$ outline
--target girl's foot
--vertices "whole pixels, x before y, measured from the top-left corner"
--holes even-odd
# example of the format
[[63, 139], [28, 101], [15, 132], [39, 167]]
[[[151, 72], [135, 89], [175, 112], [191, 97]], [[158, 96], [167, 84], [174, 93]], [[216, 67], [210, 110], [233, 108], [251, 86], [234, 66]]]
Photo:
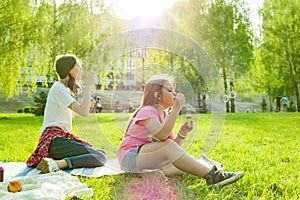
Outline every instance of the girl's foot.
[[49, 158], [43, 158], [39, 164], [37, 165], [36, 169], [41, 170], [43, 174], [46, 173], [55, 172], [60, 170], [56, 162], [53, 160]]
[[233, 183], [238, 180], [244, 176], [244, 172], [219, 172], [216, 166], [213, 166], [212, 170], [204, 177], [206, 180], [207, 186], [210, 188], [216, 188], [220, 187]]

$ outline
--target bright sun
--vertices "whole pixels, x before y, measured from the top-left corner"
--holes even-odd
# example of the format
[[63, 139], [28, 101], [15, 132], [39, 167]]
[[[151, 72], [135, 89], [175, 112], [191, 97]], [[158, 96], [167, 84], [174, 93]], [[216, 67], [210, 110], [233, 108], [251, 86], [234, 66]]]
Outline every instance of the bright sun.
[[111, 4], [112, 3], [112, 1], [115, 6], [115, 11], [118, 18], [130, 20], [136, 18], [140, 18], [146, 20], [150, 20], [161, 16], [163, 10], [172, 8], [174, 2], [179, 0], [110, 0]]

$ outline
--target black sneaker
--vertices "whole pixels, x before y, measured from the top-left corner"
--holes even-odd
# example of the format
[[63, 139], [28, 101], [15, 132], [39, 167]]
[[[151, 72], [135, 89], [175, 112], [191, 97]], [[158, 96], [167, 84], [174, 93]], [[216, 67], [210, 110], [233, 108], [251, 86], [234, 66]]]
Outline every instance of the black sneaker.
[[207, 186], [210, 188], [216, 188], [224, 186], [232, 183], [238, 180], [242, 177], [244, 176], [244, 172], [219, 172], [216, 166], [213, 166], [213, 167], [209, 173], [204, 177], [206, 180]]

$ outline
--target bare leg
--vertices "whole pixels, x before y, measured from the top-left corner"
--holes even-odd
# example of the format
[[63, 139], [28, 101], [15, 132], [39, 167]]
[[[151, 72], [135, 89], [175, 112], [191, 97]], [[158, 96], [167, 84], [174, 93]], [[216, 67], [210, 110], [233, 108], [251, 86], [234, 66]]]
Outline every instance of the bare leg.
[[[202, 178], [208, 173], [211, 169], [203, 165], [191, 156], [185, 153], [183, 149], [176, 143], [172, 140], [165, 140], [165, 141], [150, 143], [143, 146], [140, 150], [137, 161], [138, 167], [141, 169], [154, 169], [156, 168], [164, 170], [164, 167], [165, 166], [171, 163], [178, 169], [181, 171], [195, 175]], [[172, 174], [172, 171], [167, 171], [171, 168], [166, 168], [165, 174]]]
[[68, 165], [66, 161], [67, 160], [61, 159], [63, 160], [55, 160], [56, 163], [59, 168], [60, 169], [64, 169], [68, 167]]
[[195, 175], [201, 178], [205, 178], [207, 186], [210, 188], [215, 187], [221, 187], [232, 183], [238, 180], [244, 176], [244, 172], [222, 172], [218, 171], [217, 167], [213, 165], [212, 169], [204, 165], [193, 157], [185, 153], [185, 151], [176, 143], [172, 140], [166, 140], [166, 141], [150, 143], [145, 145], [141, 148], [137, 158], [137, 165], [140, 170], [147, 169], [161, 169], [167, 175], [173, 174], [176, 172], [181, 171]]
[[163, 167], [162, 167], [161, 171], [162, 170], [166, 176], [172, 176], [179, 175], [184, 173], [186, 173], [182, 171], [177, 168], [171, 163], [167, 165]]
[[175, 166], [179, 169], [186, 172], [197, 176], [202, 178], [207, 174], [208, 174], [211, 169], [205, 166], [200, 163], [195, 159], [191, 156], [187, 154], [185, 154], [182, 156], [174, 162], [173, 161], [174, 166]]
[[41, 170], [43, 174], [46, 173], [58, 171], [58, 170], [63, 169], [68, 167], [67, 161], [65, 160], [54, 160], [50, 158], [43, 158], [39, 164], [38, 164], [36, 168], [39, 170]]
[[[211, 168], [215, 165], [218, 169], [219, 171], [223, 171], [223, 167], [222, 164], [210, 159], [207, 157], [203, 155], [202, 155], [200, 159], [196, 157], [193, 158], [197, 160], [197, 161], [201, 163], [205, 166], [209, 168]], [[163, 167], [162, 168], [163, 171], [166, 176], [173, 176], [185, 173], [177, 168], [171, 163]]]

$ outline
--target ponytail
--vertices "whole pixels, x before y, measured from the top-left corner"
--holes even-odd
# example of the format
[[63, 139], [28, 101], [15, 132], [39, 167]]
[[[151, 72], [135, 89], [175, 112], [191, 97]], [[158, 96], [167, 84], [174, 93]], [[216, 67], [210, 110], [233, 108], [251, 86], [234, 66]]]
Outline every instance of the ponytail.
[[80, 85], [76, 83], [75, 79], [69, 74], [68, 75], [69, 78], [67, 86], [68, 86], [68, 87], [72, 92], [75, 96], [78, 96], [79, 92], [80, 94], [81, 89]]

